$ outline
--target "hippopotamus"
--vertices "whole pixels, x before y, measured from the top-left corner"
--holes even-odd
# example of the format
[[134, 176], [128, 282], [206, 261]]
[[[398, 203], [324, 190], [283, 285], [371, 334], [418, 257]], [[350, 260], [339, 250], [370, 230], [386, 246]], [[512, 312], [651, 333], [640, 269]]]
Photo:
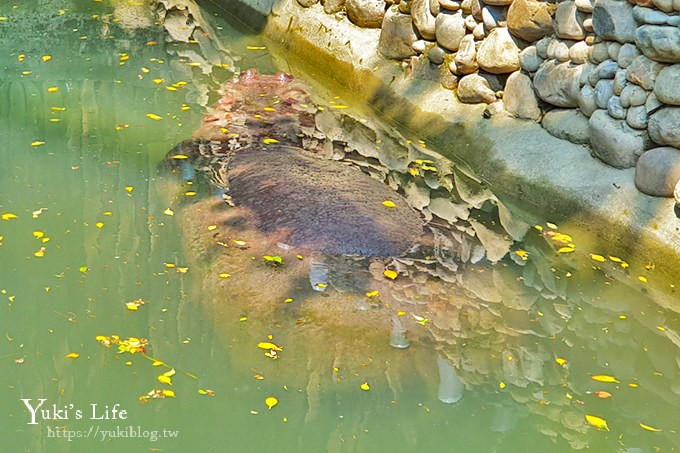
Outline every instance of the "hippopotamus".
[[324, 159], [303, 143], [306, 131], [314, 127], [314, 107], [303, 87], [291, 76], [281, 72], [275, 75], [263, 75], [249, 69], [233, 80], [224, 83], [219, 91], [221, 96], [191, 140], [183, 141], [168, 153], [166, 161], [190, 179], [198, 175], [206, 178], [210, 184], [221, 191], [226, 201], [237, 209], [244, 209], [260, 231], [276, 238], [280, 244], [305, 250], [311, 253], [310, 283], [315, 290], [323, 291], [328, 283], [326, 256], [339, 255], [384, 258], [402, 256], [417, 243], [423, 232], [424, 225], [419, 213], [412, 208], [403, 197], [382, 182], [343, 162]]

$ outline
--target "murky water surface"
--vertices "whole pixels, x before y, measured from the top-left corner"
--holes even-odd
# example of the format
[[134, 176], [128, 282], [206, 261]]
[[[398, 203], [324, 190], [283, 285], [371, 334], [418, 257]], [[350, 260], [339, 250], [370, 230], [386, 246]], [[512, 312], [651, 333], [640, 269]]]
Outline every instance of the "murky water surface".
[[[308, 257], [279, 248], [256, 230], [233, 221], [233, 212], [208, 192], [156, 171], [167, 151], [197, 128], [210, 93], [235, 65], [275, 71], [260, 40], [215, 21], [194, 35], [195, 43], [176, 43], [144, 7], [132, 2], [0, 2], [0, 45], [3, 57], [0, 101], [0, 311], [0, 434], [6, 451], [497, 451], [675, 451], [680, 444], [677, 413], [680, 402], [680, 323], [674, 286], [657, 272], [663, 263], [627, 267], [632, 258], [617, 255], [616, 246], [569, 235], [568, 225], [530, 227], [524, 242], [514, 243], [508, 256], [493, 266], [481, 257], [493, 254], [498, 207], [474, 191], [464, 175], [452, 173], [452, 187], [440, 187], [427, 159], [400, 165], [402, 156], [354, 157], [370, 174], [391, 161], [413, 180], [388, 177], [393, 186], [407, 187], [412, 199], [439, 198], [455, 189], [462, 199], [476, 204], [465, 223], [441, 223], [429, 235], [431, 254], [397, 261], [336, 265], [336, 284], [323, 295], [308, 288]], [[384, 276], [385, 265], [400, 275], [393, 281]], [[261, 258], [279, 256], [284, 265]], [[431, 210], [452, 214], [451, 206]], [[502, 225], [513, 227], [504, 211]]]

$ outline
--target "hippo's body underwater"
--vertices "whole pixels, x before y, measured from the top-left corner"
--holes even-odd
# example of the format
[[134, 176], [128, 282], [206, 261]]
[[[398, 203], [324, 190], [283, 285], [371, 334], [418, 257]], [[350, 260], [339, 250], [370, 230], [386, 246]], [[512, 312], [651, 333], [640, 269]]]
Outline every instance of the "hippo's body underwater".
[[314, 128], [314, 106], [309, 102], [305, 90], [287, 74], [261, 75], [249, 69], [233, 81], [226, 82], [220, 89], [220, 98], [192, 139], [181, 143], [170, 151], [166, 159], [175, 168], [181, 168], [190, 180], [196, 172], [224, 191], [231, 205], [247, 209], [257, 227], [283, 244], [307, 250], [312, 253], [311, 283], [315, 290], [323, 290], [327, 284], [323, 257], [330, 255], [354, 255], [385, 258], [403, 255], [417, 243], [423, 232], [423, 223], [418, 213], [410, 207], [404, 198], [383, 183], [348, 165], [314, 156], [304, 145], [305, 131]]

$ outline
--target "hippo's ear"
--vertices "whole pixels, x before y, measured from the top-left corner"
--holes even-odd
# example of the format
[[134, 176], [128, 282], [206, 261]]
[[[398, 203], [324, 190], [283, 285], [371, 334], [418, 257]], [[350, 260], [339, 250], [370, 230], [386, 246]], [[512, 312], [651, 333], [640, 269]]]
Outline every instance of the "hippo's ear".
[[278, 81], [282, 84], [286, 84], [292, 81], [294, 78], [293, 76], [284, 72], [280, 71], [275, 75], [275, 76]]

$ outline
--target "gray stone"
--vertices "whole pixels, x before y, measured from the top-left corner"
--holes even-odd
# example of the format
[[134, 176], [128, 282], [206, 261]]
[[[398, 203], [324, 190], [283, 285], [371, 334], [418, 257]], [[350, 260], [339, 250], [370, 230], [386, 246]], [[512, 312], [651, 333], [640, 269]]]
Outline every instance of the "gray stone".
[[423, 38], [431, 41], [435, 41], [435, 18], [430, 11], [429, 0], [412, 0], [411, 9], [411, 14], [413, 21], [413, 23], [420, 34]]
[[606, 42], [595, 43], [591, 48], [590, 55], [590, 59], [593, 63], [598, 64], [608, 59], [609, 57], [608, 46]]
[[666, 24], [670, 16], [660, 11], [654, 9], [638, 6], [633, 7], [633, 12], [635, 20], [640, 23], [645, 24], [661, 25]]
[[673, 10], [673, 0], [652, 0], [653, 4], [659, 9], [665, 12], [672, 12]]
[[582, 65], [583, 69], [580, 75], [580, 79], [579, 82], [580, 86], [586, 85], [589, 84], [589, 78], [590, 74], [594, 71], [596, 67], [597, 66], [590, 62], [586, 62], [586, 63]]
[[626, 117], [626, 123], [632, 128], [642, 130], [646, 129], [648, 124], [648, 117], [647, 112], [644, 106], [634, 106], [629, 108]]
[[579, 41], [572, 45], [569, 49], [569, 59], [575, 64], [582, 64], [587, 62], [588, 56], [588, 45], [583, 41]]
[[620, 96], [623, 90], [628, 84], [626, 76], [627, 72], [625, 69], [619, 69], [616, 73], [614, 77], [614, 82], [612, 88], [614, 95]]
[[541, 123], [544, 128], [552, 135], [561, 139], [567, 140], [574, 143], [583, 144], [589, 143], [589, 119], [576, 109], [556, 109], [550, 111], [545, 114]]
[[562, 63], [558, 64], [554, 61], [548, 60], [541, 65], [534, 76], [534, 86], [539, 97], [546, 102], [559, 107], [574, 107], [578, 106], [578, 99], [580, 88], [580, 76], [583, 69], [584, 65], [572, 66], [568, 63]]
[[514, 0], [484, 0], [485, 5], [500, 6], [506, 6], [510, 5], [513, 1]]
[[636, 29], [635, 40], [636, 44], [645, 56], [655, 61], [671, 63], [676, 63], [680, 62], [680, 30], [678, 27], [653, 25], [644, 25]]
[[[565, 41], [554, 40], [555, 44], [552, 50], [553, 58], [561, 62], [569, 61], [569, 47]], [[549, 49], [549, 58], [551, 53]]]
[[444, 9], [452, 11], [456, 11], [460, 9], [461, 5], [461, 3], [457, 1], [451, 0], [439, 0], [439, 4], [441, 9]]
[[674, 64], [663, 68], [659, 73], [654, 86], [654, 92], [658, 100], [666, 104], [680, 106], [680, 64]]
[[651, 60], [644, 55], [640, 55], [634, 59], [627, 69], [627, 80], [635, 84], [639, 85], [646, 90], [653, 90], [655, 82], [657, 76], [663, 67], [663, 65]]
[[413, 46], [417, 39], [413, 26], [411, 16], [399, 12], [397, 7], [393, 6], [386, 12], [381, 29], [378, 45], [378, 51], [387, 58], [401, 60], [416, 55]]
[[649, 117], [648, 127], [649, 135], [654, 142], [663, 145], [667, 145], [680, 148], [680, 107], [664, 107], [651, 114]]
[[520, 65], [523, 70], [531, 73], [535, 72], [543, 61], [543, 59], [538, 55], [536, 46], [529, 46], [520, 52], [519, 57], [520, 61]]
[[666, 25], [677, 26], [675, 27], [680, 26], [680, 16], [669, 16], [666, 23], [668, 24]]
[[543, 59], [547, 59], [547, 50], [549, 46], [552, 41], [552, 37], [544, 37], [537, 41], [535, 44], [537, 54]]
[[647, 151], [640, 157], [637, 163], [635, 173], [635, 186], [642, 192], [648, 195], [663, 197], [673, 197], [675, 187], [680, 179], [680, 150], [670, 147], [659, 147]]
[[444, 48], [454, 52], [458, 50], [460, 42], [465, 35], [466, 31], [463, 15], [459, 12], [456, 13], [442, 12], [436, 17], [436, 39], [438, 44]]
[[617, 61], [618, 65], [622, 68], [627, 68], [632, 62], [636, 57], [640, 55], [640, 52], [635, 45], [630, 43], [625, 43], [620, 49], [618, 54]]
[[618, 57], [619, 52], [622, 46], [623, 45], [617, 42], [613, 41], [608, 43], [608, 52], [609, 58], [610, 58], [614, 61], [616, 61]]
[[590, 0], [575, 0], [575, 4], [579, 11], [590, 14], [590, 12], [591, 14], [593, 9], [592, 4]]
[[647, 93], [644, 89], [637, 85], [630, 84], [623, 89], [621, 93], [621, 103], [623, 107], [638, 106], [643, 106], [647, 99]]
[[600, 79], [613, 79], [615, 75], [619, 68], [616, 62], [612, 60], [606, 60], [602, 62], [589, 74], [588, 79], [589, 83], [594, 86]]
[[633, 6], [629, 3], [625, 1], [611, 0], [596, 0], [593, 9], [593, 27], [596, 35], [604, 39], [617, 41], [621, 43], [631, 42], [635, 42], [635, 32], [637, 25], [632, 15]]
[[585, 116], [589, 117], [598, 109], [597, 105], [595, 101], [594, 93], [594, 89], [589, 85], [584, 85], [581, 89], [579, 94], [578, 101], [578, 105], [579, 109]]
[[356, 25], [363, 28], [378, 28], [381, 26], [385, 13], [385, 4], [384, 0], [345, 0], [345, 8], [347, 12], [347, 16], [350, 21]]
[[649, 93], [649, 94], [645, 103], [645, 109], [648, 115], [650, 115], [656, 111], [661, 107], [664, 105], [659, 101], [658, 100], [656, 96], [653, 92]]
[[433, 46], [427, 54], [427, 57], [430, 62], [436, 65], [440, 65], [444, 62], [446, 53], [445, 50], [438, 46]]
[[478, 68], [478, 64], [476, 60], [476, 47], [473, 35], [468, 34], [464, 36], [460, 43], [459, 49], [454, 60], [455, 61], [458, 73], [463, 74], [469, 74], [475, 72]]
[[512, 115], [519, 118], [537, 121], [541, 117], [541, 113], [531, 79], [528, 75], [520, 71], [513, 73], [508, 77], [505, 88], [503, 98], [505, 109]]
[[519, 50], [506, 27], [493, 29], [490, 33], [488, 37], [483, 41], [478, 50], [477, 57], [477, 61], [481, 69], [493, 74], [499, 74], [512, 72], [520, 69], [519, 58]]
[[606, 109], [610, 98], [613, 96], [613, 81], [604, 79], [598, 81], [594, 88], [594, 93], [595, 101], [599, 109]]
[[495, 92], [491, 89], [487, 80], [477, 74], [470, 74], [461, 78], [458, 84], [458, 96], [461, 102], [466, 103], [479, 103], [484, 102], [488, 104], [495, 102], [496, 100]]
[[604, 162], [616, 168], [632, 168], [636, 163], [640, 155], [644, 152], [648, 145], [648, 138], [646, 132], [630, 128], [624, 121], [611, 118], [605, 110], [598, 110], [590, 117], [589, 124], [590, 137], [593, 153]]
[[507, 25], [511, 33], [519, 38], [528, 42], [533, 42], [553, 33], [553, 25], [550, 7], [546, 2], [542, 2], [535, 0], [514, 0], [508, 11], [507, 18]]
[[574, 1], [567, 0], [560, 3], [559, 4], [555, 13], [553, 25], [554, 25], [555, 35], [559, 38], [565, 39], [580, 40], [586, 37], [582, 25], [582, 19], [581, 15], [578, 11]]
[[612, 96], [609, 100], [607, 104], [607, 111], [609, 115], [613, 118], [622, 120], [626, 119], [627, 110], [621, 105], [620, 98], [617, 96]]

